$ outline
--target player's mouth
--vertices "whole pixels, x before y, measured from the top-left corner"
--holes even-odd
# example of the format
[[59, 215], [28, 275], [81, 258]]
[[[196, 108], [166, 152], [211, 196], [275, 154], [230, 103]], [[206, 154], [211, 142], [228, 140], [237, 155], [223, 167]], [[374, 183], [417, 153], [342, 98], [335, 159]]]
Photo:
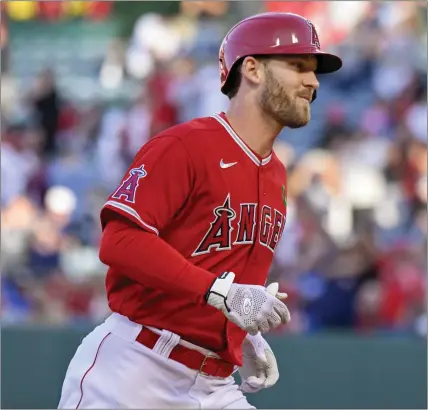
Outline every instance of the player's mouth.
[[308, 93], [306, 94], [297, 95], [299, 96], [297, 97], [307, 100], [305, 101], [311, 102], [312, 99], [312, 95]]

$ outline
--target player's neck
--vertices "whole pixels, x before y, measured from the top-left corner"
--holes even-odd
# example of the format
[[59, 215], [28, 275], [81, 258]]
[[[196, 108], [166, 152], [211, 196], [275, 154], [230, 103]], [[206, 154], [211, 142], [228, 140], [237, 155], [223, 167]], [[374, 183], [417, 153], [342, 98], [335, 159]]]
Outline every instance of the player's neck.
[[259, 108], [252, 105], [247, 106], [240, 104], [236, 104], [232, 101], [230, 106], [226, 114], [228, 120], [233, 128], [239, 136], [252, 150], [263, 158], [269, 156], [272, 151], [273, 146], [276, 139], [283, 127], [276, 123], [268, 121], [258, 109]]

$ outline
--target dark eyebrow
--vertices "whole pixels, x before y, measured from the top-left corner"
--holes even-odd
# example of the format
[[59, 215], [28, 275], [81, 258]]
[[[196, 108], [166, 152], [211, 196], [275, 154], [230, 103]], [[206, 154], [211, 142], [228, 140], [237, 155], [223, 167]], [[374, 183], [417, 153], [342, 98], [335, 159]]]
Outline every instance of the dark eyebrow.
[[[305, 64], [306, 69], [307, 68], [311, 67], [311, 71], [315, 71], [318, 65], [318, 62], [316, 58], [314, 59], [313, 60], [312, 55], [287, 55], [287, 59], [284, 61], [293, 62], [299, 62]], [[314, 66], [313, 70], [312, 66]]]

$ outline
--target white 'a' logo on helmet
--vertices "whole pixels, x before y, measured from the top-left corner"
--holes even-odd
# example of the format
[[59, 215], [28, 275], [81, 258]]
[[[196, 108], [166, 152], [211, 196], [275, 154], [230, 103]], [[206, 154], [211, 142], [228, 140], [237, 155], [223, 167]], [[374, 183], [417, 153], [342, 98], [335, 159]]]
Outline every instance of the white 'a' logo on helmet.
[[318, 50], [322, 47], [320, 47], [320, 43], [318, 35], [314, 26], [309, 20], [306, 20], [306, 21], [309, 26], [311, 30], [311, 41], [312, 45], [316, 47]]

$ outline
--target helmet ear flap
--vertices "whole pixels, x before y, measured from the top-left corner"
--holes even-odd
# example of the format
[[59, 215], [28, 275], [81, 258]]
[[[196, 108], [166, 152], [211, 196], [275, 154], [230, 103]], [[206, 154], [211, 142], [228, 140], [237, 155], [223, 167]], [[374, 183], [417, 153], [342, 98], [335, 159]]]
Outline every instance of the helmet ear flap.
[[317, 97], [317, 90], [314, 90], [312, 98], [311, 103], [313, 103]]

